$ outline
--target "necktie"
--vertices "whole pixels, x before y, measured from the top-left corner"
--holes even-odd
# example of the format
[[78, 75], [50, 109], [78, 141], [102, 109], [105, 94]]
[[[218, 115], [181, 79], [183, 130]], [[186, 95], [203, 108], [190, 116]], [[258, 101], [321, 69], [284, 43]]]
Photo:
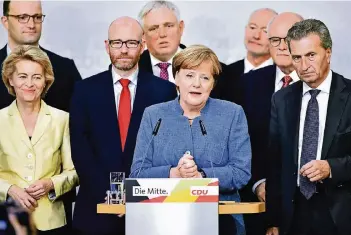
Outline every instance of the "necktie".
[[282, 78], [283, 84], [282, 88], [284, 88], [288, 86], [293, 80], [292, 79], [289, 75], [287, 75]]
[[[316, 98], [320, 91], [320, 90], [309, 90], [311, 97], [309, 101], [306, 112], [303, 135], [302, 151], [301, 152], [300, 167], [304, 166], [304, 165], [312, 160], [316, 159], [318, 143], [319, 129], [319, 109], [318, 102]], [[303, 195], [308, 199], [312, 197], [312, 196], [316, 191], [316, 183], [312, 182], [306, 177], [300, 176], [300, 190]]]
[[169, 75], [167, 70], [169, 65], [171, 64], [169, 63], [164, 62], [162, 63], [155, 64], [160, 68], [160, 77], [165, 80], [169, 80]]
[[120, 133], [121, 140], [122, 150], [124, 150], [126, 140], [131, 116], [131, 99], [130, 92], [128, 86], [130, 82], [130, 80], [126, 79], [120, 79], [119, 81], [122, 86], [122, 91], [120, 96], [118, 112], [118, 121]]

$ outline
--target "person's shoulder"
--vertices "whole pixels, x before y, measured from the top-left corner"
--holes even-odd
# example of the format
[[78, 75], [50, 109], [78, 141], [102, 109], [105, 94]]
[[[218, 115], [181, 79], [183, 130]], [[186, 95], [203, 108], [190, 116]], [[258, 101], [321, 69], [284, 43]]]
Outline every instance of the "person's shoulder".
[[40, 47], [43, 51], [47, 54], [51, 61], [54, 61], [64, 63], [72, 63], [73, 60], [69, 58], [65, 57], [64, 57], [53, 52], [44, 48]]
[[247, 79], [257, 79], [261, 78], [264, 79], [268, 76], [275, 77], [276, 71], [276, 65], [268, 65], [270, 66], [265, 66], [265, 67], [254, 70], [251, 71], [242, 75], [242, 77], [246, 78]]
[[60, 109], [54, 107], [46, 104], [46, 106], [51, 115], [57, 118], [63, 119], [65, 119], [63, 120], [68, 119], [69, 115], [69, 113]]
[[170, 111], [174, 109], [172, 108], [174, 104], [175, 100], [170, 100], [172, 101], [163, 102], [156, 104], [150, 106], [145, 109], [145, 111], [151, 114], [154, 113], [159, 113], [157, 114], [164, 113], [172, 112]]
[[228, 65], [227, 66], [228, 69], [231, 70], [242, 70], [244, 67], [244, 59], [242, 59], [237, 61], [236, 61]]
[[8, 115], [9, 106], [5, 107], [1, 109], [0, 110], [0, 118], [2, 118], [6, 116], [7, 115]]
[[100, 84], [103, 79], [107, 79], [111, 77], [112, 77], [111, 71], [110, 70], [107, 70], [100, 72], [84, 79], [80, 81], [76, 82], [76, 86], [79, 87], [87, 87], [96, 86]]
[[[212, 98], [209, 98], [209, 104], [212, 110], [212, 112], [214, 112], [218, 111], [218, 113], [219, 113], [238, 112], [242, 110], [242, 107], [236, 103], [224, 100]], [[225, 112], [222, 111], [226, 110], [225, 111]]]

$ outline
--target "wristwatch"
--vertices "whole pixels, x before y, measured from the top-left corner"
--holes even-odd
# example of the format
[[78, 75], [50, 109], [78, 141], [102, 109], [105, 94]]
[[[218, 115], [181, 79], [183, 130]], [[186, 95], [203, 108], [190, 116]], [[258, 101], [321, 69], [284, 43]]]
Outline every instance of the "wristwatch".
[[203, 179], [204, 178], [207, 178], [207, 176], [203, 169], [199, 168], [198, 171], [201, 175]]

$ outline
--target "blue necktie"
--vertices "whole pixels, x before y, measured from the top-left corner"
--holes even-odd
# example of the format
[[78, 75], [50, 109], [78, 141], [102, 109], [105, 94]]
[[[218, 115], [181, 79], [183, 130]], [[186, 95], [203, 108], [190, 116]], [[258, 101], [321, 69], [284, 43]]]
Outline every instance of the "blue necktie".
[[[304, 126], [302, 147], [300, 163], [300, 167], [304, 166], [304, 165], [313, 160], [316, 160], [318, 144], [319, 130], [319, 109], [318, 102], [316, 98], [320, 91], [315, 89], [309, 91], [311, 96], [311, 97], [308, 103], [305, 120]], [[300, 176], [300, 190], [302, 194], [307, 198], [305, 199], [310, 199], [316, 191], [316, 183], [310, 181], [308, 177]]]

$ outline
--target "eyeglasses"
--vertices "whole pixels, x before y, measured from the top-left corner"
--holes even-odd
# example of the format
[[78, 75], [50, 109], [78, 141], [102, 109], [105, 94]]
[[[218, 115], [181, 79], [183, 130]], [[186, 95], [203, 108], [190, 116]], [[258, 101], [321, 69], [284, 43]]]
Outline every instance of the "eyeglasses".
[[38, 14], [32, 15], [25, 14], [17, 15], [12, 15], [8, 14], [7, 16], [15, 17], [18, 21], [20, 23], [28, 23], [31, 17], [32, 18], [33, 18], [34, 23], [42, 23], [44, 21], [45, 15]]
[[127, 48], [132, 48], [130, 49], [136, 48], [138, 47], [141, 42], [142, 41], [134, 40], [128, 40], [124, 41], [120, 40], [107, 40], [109, 41], [109, 45], [113, 48], [119, 49], [123, 47], [123, 44], [125, 44]]
[[286, 36], [285, 38], [277, 37], [270, 37], [269, 40], [270, 44], [274, 47], [278, 47], [281, 43], [282, 39], [286, 45]]

